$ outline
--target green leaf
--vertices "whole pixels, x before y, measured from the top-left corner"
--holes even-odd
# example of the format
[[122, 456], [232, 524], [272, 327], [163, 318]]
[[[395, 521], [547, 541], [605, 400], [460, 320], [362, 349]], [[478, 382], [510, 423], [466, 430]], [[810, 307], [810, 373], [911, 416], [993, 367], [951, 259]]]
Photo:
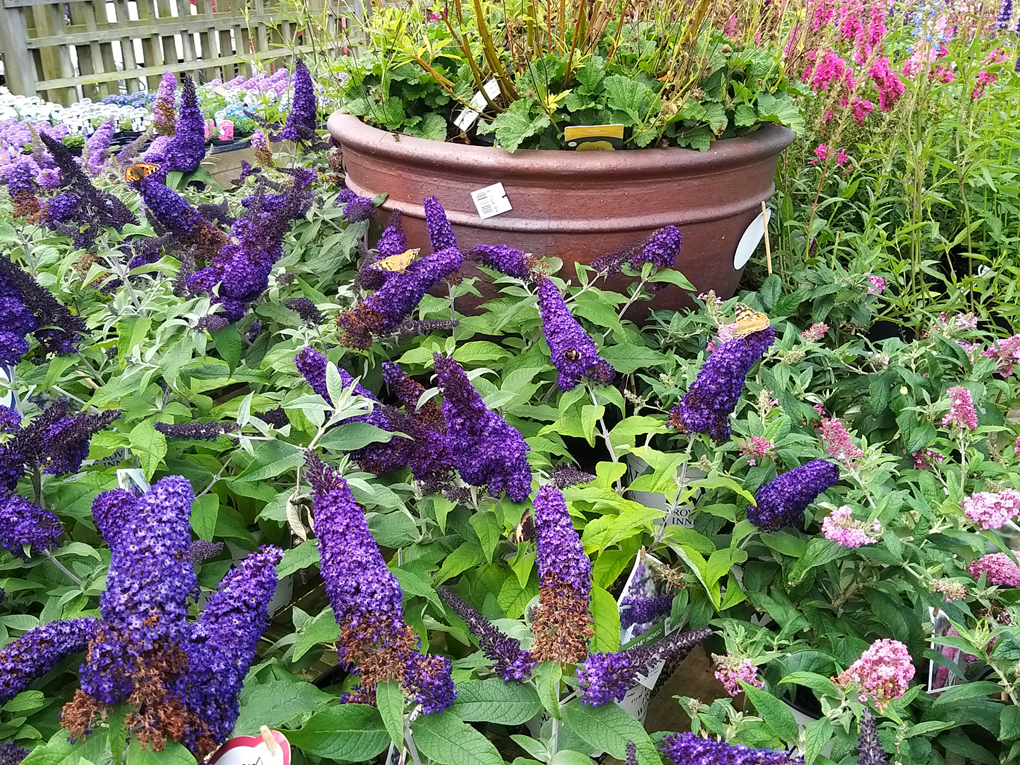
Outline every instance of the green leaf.
[[277, 566], [277, 575], [280, 580], [298, 571], [319, 563], [320, 557], [316, 540], [312, 539], [303, 542], [295, 548], [285, 551], [282, 560]]
[[335, 697], [320, 690], [310, 683], [279, 680], [265, 684], [244, 687], [240, 699], [240, 714], [234, 729], [234, 735], [257, 735], [261, 726], [265, 725], [271, 728], [278, 728], [290, 723], [303, 716], [317, 712], [327, 706], [336, 703]]
[[459, 574], [484, 562], [485, 560], [481, 547], [473, 542], [464, 542], [445, 559], [442, 566], [436, 575], [435, 582], [436, 586]]
[[505, 349], [495, 343], [487, 341], [472, 341], [459, 346], [454, 351], [453, 356], [454, 360], [461, 364], [472, 364], [480, 362], [496, 361], [508, 358], [512, 355]]
[[550, 761], [550, 765], [593, 765], [593, 760], [585, 754], [570, 750], [559, 750]]
[[602, 83], [607, 99], [607, 107], [615, 111], [624, 112], [630, 119], [631, 124], [640, 125], [645, 119], [648, 103], [652, 94], [651, 90], [646, 84], [628, 76], [615, 74], [605, 78]]
[[450, 709], [442, 713], [422, 716], [413, 725], [413, 739], [423, 754], [440, 765], [503, 765], [503, 761], [493, 744], [479, 732], [459, 719]]
[[222, 360], [227, 363], [229, 371], [232, 375], [241, 358], [242, 345], [241, 334], [236, 326], [232, 325], [223, 329], [210, 332], [213, 343]]
[[[128, 749], [126, 761], [127, 765], [195, 765], [196, 759], [182, 744], [172, 741], [168, 741], [164, 749], [157, 753], [151, 746], [143, 749], [137, 737], [132, 737]], [[88, 758], [81, 756], [83, 760]]]
[[[391, 679], [385, 682], [378, 683], [376, 687], [376, 705], [379, 710], [381, 718], [393, 744], [399, 749], [403, 746], [404, 704], [404, 692], [400, 681]], [[458, 696], [461, 689], [458, 688]]]
[[191, 524], [197, 536], [201, 539], [207, 541], [213, 541], [217, 523], [219, 507], [219, 498], [217, 494], [210, 492], [198, 498], [192, 503], [191, 516]]
[[506, 111], [498, 115], [490, 124], [480, 121], [478, 128], [479, 133], [495, 133], [499, 145], [508, 152], [515, 152], [525, 140], [539, 133], [551, 124], [548, 116], [537, 102], [527, 98], [522, 98], [513, 102]]
[[592, 643], [592, 650], [602, 652], [615, 652], [619, 649], [620, 627], [620, 615], [616, 601], [610, 593], [601, 588], [593, 587], [592, 592], [591, 609], [594, 621], [594, 635]]
[[739, 681], [748, 698], [758, 711], [768, 726], [785, 742], [791, 744], [797, 742], [799, 735], [799, 729], [796, 721], [790, 709], [781, 701], [762, 689], [757, 688], [743, 681]]
[[106, 753], [107, 745], [107, 730], [99, 729], [84, 739], [79, 738], [76, 743], [71, 743], [68, 738], [67, 731], [60, 728], [47, 743], [32, 750], [22, 762], [28, 765], [77, 765], [82, 760], [87, 760], [98, 763]]
[[557, 662], [547, 661], [538, 664], [533, 672], [533, 676], [541, 703], [550, 716], [558, 720], [561, 719], [560, 694], [560, 683], [563, 673], [561, 664]]
[[304, 623], [301, 628], [294, 646], [293, 661], [297, 661], [311, 649], [323, 643], [336, 643], [340, 636], [341, 628], [337, 622], [332, 608], [327, 607], [326, 609]]
[[303, 464], [305, 460], [304, 451], [297, 446], [281, 441], [274, 440], [261, 442], [256, 448], [253, 460], [234, 480], [241, 482], [260, 482], [277, 476]]
[[380, 754], [389, 745], [390, 737], [376, 708], [360, 704], [344, 704], [326, 708], [315, 715], [299, 730], [286, 732], [287, 737], [291, 744], [301, 749], [305, 755], [313, 755], [343, 762], [367, 762]]
[[681, 273], [672, 269], [664, 269], [653, 274], [649, 279], [650, 282], [659, 283], [668, 283], [673, 284], [684, 290], [692, 292], [696, 290], [695, 286]]
[[996, 696], [1003, 690], [998, 684], [990, 681], [974, 681], [961, 685], [953, 686], [939, 695], [932, 707], [933, 711], [949, 706], [956, 702], [969, 699], [992, 696]]
[[109, 747], [114, 765], [121, 765], [124, 757], [124, 752], [127, 742], [126, 717], [133, 709], [125, 704], [118, 704], [109, 714], [107, 719]]
[[542, 704], [535, 689], [523, 683], [505, 683], [498, 678], [489, 678], [484, 680], [471, 680], [458, 684], [456, 701], [450, 709], [458, 718], [466, 722], [485, 722], [511, 726], [521, 725], [536, 717], [542, 710]]
[[409, 133], [431, 140], [440, 141], [445, 141], [447, 137], [447, 121], [441, 115], [431, 112], [423, 116], [423, 122]]
[[594, 446], [594, 437], [595, 427], [598, 422], [605, 414], [605, 407], [601, 405], [583, 405], [581, 411], [581, 424], [584, 437], [590, 446]]
[[849, 552], [848, 548], [843, 547], [830, 540], [815, 537], [809, 544], [804, 554], [793, 567], [790, 574], [790, 581], [794, 584], [799, 583], [804, 577], [808, 571], [815, 567], [823, 565], [846, 556]]
[[1002, 711], [1000, 718], [1000, 732], [999, 736], [1001, 741], [1010, 741], [1020, 739], [1020, 708], [1011, 705], [1005, 707]]
[[355, 451], [373, 443], [385, 443], [394, 438], [402, 438], [378, 427], [362, 422], [347, 422], [331, 429], [323, 437], [319, 443], [322, 448], [331, 451]]
[[802, 671], [797, 671], [787, 674], [780, 682], [780, 684], [791, 683], [807, 687], [819, 693], [836, 698], [839, 698], [841, 694], [835, 683], [827, 677], [815, 673]]
[[479, 539], [486, 562], [492, 563], [493, 554], [500, 540], [501, 530], [494, 513], [485, 511], [476, 513], [470, 517], [469, 522]]
[[603, 347], [601, 355], [619, 374], [629, 374], [647, 367], [661, 366], [670, 362], [671, 358], [656, 350], [644, 346], [632, 345], [618, 345]]
[[135, 349], [145, 340], [151, 327], [151, 319], [147, 317], [129, 316], [121, 319], [118, 323], [118, 361], [123, 362], [126, 355], [134, 353]]
[[814, 762], [822, 750], [832, 737], [834, 732], [832, 723], [825, 717], [816, 720], [806, 727], [804, 732], [805, 746], [805, 760], [809, 765]]
[[595, 749], [604, 750], [617, 759], [626, 759], [627, 742], [634, 742], [637, 750], [640, 765], [657, 765], [661, 762], [653, 743], [639, 721], [612, 702], [598, 707], [584, 706], [579, 699], [575, 699], [562, 708], [564, 721], [571, 731]]
[[155, 430], [151, 421], [147, 420], [138, 424], [131, 432], [129, 438], [132, 452], [139, 458], [143, 471], [147, 480], [151, 480], [167, 453], [167, 442], [164, 435]]

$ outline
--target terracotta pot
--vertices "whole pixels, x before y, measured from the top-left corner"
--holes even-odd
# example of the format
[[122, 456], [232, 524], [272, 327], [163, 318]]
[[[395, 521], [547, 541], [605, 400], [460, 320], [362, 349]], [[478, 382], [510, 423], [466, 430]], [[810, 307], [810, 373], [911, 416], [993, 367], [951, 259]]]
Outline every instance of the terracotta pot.
[[[663, 225], [674, 224], [681, 229], [685, 240], [675, 266], [702, 292], [713, 288], [719, 296], [730, 297], [737, 287], [744, 264], [733, 265], [739, 240], [774, 190], [773, 178], [780, 154], [793, 141], [794, 133], [783, 127], [768, 124], [746, 136], [716, 142], [708, 152], [674, 148], [599, 152], [521, 151], [511, 154], [499, 149], [440, 142], [390, 133], [367, 125], [356, 117], [338, 112], [328, 119], [329, 132], [342, 146], [349, 188], [364, 196], [388, 193], [384, 211], [401, 210], [410, 245], [428, 251], [422, 199], [435, 194], [446, 210], [463, 252], [478, 244], [508, 244], [540, 256], [554, 256], [564, 260], [564, 278], [574, 278], [573, 262], [587, 262], [643, 240]], [[501, 182], [514, 209], [495, 217], [480, 219], [470, 192]], [[674, 308], [686, 302], [680, 289], [670, 285], [657, 294], [652, 307]], [[622, 290], [631, 280], [619, 276], [610, 286]]]

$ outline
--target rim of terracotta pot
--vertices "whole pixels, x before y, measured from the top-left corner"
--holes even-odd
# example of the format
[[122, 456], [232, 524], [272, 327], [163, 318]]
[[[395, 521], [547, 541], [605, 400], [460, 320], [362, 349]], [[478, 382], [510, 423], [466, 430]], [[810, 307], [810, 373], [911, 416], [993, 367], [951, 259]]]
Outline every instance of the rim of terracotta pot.
[[682, 171], [686, 177], [711, 174], [781, 152], [793, 142], [796, 134], [786, 127], [769, 123], [762, 124], [756, 131], [742, 136], [715, 141], [707, 152], [684, 148], [660, 148], [619, 151], [581, 152], [566, 150], [520, 150], [511, 154], [498, 148], [449, 143], [392, 133], [366, 124], [358, 117], [338, 111], [328, 118], [328, 131], [339, 144], [366, 154], [385, 154], [388, 158], [411, 165], [440, 167], [483, 175], [488, 171], [519, 177], [561, 175], [630, 177], [670, 176]]

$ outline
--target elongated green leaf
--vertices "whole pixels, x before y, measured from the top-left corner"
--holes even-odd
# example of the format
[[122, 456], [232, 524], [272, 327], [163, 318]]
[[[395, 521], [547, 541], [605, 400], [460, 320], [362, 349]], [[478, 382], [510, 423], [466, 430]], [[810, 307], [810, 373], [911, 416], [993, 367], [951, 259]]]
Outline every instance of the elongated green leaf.
[[198, 498], [192, 503], [191, 516], [192, 527], [199, 538], [208, 541], [213, 541], [216, 528], [219, 508], [219, 498], [217, 494], [211, 492]]
[[164, 435], [155, 430], [151, 421], [147, 420], [138, 424], [131, 432], [130, 436], [131, 450], [138, 457], [147, 480], [151, 479], [167, 454], [167, 441]]
[[376, 704], [383, 722], [392, 742], [398, 749], [403, 746], [404, 692], [401, 683], [396, 680], [385, 681], [376, 685]]
[[74, 744], [68, 738], [66, 730], [60, 729], [45, 745], [35, 748], [22, 762], [31, 765], [77, 765], [82, 759], [98, 763], [107, 750], [107, 733], [106, 729], [101, 729], [84, 739], [79, 738]]
[[602, 652], [614, 652], [619, 648], [620, 626], [620, 615], [616, 601], [611, 594], [602, 588], [594, 587], [592, 591], [591, 609], [594, 622], [594, 635], [592, 643], [592, 650]]
[[335, 643], [340, 637], [340, 627], [337, 623], [332, 608], [327, 608], [303, 624], [293, 650], [293, 660], [297, 661], [311, 649], [323, 643]]
[[240, 332], [236, 326], [231, 325], [221, 330], [217, 330], [210, 333], [215, 347], [221, 358], [227, 363], [230, 374], [234, 372], [241, 358], [242, 344]]
[[841, 694], [835, 683], [827, 677], [811, 672], [797, 671], [787, 674], [780, 682], [780, 684], [792, 683], [804, 686], [824, 695], [839, 698]]
[[370, 706], [358, 704], [345, 704], [326, 708], [315, 715], [299, 730], [285, 732], [289, 741], [307, 755], [314, 755], [344, 762], [366, 762], [377, 756], [388, 746], [390, 739], [377, 709]]
[[503, 760], [494, 746], [479, 732], [459, 719], [450, 709], [442, 713], [419, 717], [413, 727], [413, 738], [421, 752], [440, 765], [503, 765]]
[[305, 459], [303, 451], [296, 446], [282, 441], [273, 440], [263, 442], [256, 448], [254, 459], [234, 480], [242, 482], [257, 482], [272, 478], [303, 464]]
[[312, 714], [336, 702], [336, 697], [321, 691], [309, 682], [297, 682], [282, 680], [244, 688], [240, 698], [240, 713], [234, 731], [234, 735], [257, 735], [261, 725], [277, 728], [292, 723], [300, 717]]
[[628, 742], [634, 742], [637, 750], [639, 765], [659, 765], [661, 761], [653, 743], [638, 720], [612, 702], [598, 707], [584, 706], [578, 698], [562, 707], [563, 719], [572, 732], [595, 749], [606, 751], [617, 759], [625, 759]]
[[504, 683], [500, 678], [490, 678], [483, 680], [470, 680], [458, 685], [457, 700], [450, 709], [458, 718], [466, 722], [486, 722], [512, 726], [524, 724], [538, 715], [543, 708], [535, 689], [528, 685], [515, 683]]
[[784, 741], [791, 744], [797, 741], [799, 736], [799, 730], [796, 720], [791, 711], [784, 703], [767, 692], [741, 681], [740, 684], [749, 699], [761, 715], [767, 725]]

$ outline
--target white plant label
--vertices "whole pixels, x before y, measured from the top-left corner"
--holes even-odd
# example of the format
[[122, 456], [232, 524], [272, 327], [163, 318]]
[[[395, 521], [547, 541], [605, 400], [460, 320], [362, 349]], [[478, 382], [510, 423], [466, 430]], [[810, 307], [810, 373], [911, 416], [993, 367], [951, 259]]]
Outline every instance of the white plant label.
[[480, 218], [484, 220], [510, 211], [512, 207], [502, 183], [497, 183], [470, 193]]
[[0, 366], [0, 404], [10, 409], [17, 410], [17, 400], [15, 391], [12, 383], [13, 377], [13, 370], [4, 366]]
[[[481, 113], [487, 105], [488, 102], [482, 92], [478, 90], [467, 107], [460, 111], [454, 121], [456, 127], [464, 132], [470, 129], [479, 118]], [[484, 90], [490, 101], [500, 95], [499, 83], [496, 79], [492, 79], [484, 85]]]

